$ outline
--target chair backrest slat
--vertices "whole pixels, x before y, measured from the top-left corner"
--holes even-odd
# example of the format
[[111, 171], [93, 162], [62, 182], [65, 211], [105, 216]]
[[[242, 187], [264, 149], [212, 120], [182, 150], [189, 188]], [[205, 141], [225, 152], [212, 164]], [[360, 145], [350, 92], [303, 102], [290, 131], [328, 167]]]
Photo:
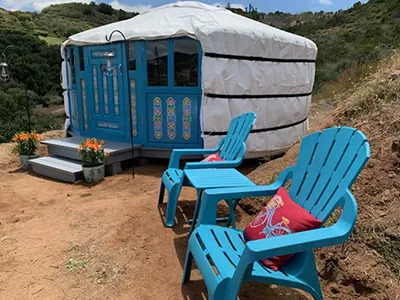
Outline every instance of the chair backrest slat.
[[255, 113], [246, 113], [233, 119], [230, 125], [221, 150], [220, 157], [226, 160], [234, 160], [238, 155], [243, 146], [243, 144], [246, 140], [255, 122], [256, 117]]
[[299, 159], [295, 167], [293, 182], [290, 190], [290, 194], [295, 201], [310, 212], [313, 215], [324, 221], [336, 207], [340, 199], [356, 178], [368, 159], [369, 155], [369, 145], [365, 136], [359, 131], [355, 129], [347, 127], [334, 127], [305, 137], [300, 148]]

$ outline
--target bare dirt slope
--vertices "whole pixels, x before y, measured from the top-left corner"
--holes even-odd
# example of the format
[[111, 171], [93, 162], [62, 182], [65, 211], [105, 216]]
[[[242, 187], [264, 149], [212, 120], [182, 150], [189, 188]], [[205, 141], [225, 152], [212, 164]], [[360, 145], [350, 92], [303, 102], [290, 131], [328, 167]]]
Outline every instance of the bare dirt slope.
[[[357, 199], [359, 207], [359, 218], [353, 235], [346, 244], [317, 251], [318, 265], [325, 296], [330, 299], [400, 299], [400, 176], [400, 55], [397, 54], [382, 64], [376, 73], [367, 78], [353, 90], [329, 100], [336, 102], [336, 108], [314, 124], [311, 131], [320, 130], [330, 126], [343, 125], [355, 127], [366, 133], [371, 146], [371, 158], [353, 187], [353, 192]], [[296, 163], [299, 144], [298, 142], [284, 157], [267, 163], [248, 175], [256, 184], [270, 184], [283, 169]], [[250, 214], [258, 213], [267, 199], [247, 199], [240, 204]]]

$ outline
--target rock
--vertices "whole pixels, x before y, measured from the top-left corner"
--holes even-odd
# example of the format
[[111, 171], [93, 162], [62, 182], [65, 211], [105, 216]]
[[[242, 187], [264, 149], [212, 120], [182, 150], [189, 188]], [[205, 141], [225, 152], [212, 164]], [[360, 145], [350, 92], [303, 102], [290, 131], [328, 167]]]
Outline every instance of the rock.
[[400, 232], [394, 228], [389, 228], [391, 227], [387, 228], [384, 232], [385, 236], [391, 239], [392, 240], [400, 240]]
[[393, 152], [397, 153], [397, 155], [400, 159], [400, 139], [395, 139], [392, 143], [392, 144], [391, 148]]
[[397, 71], [392, 72], [390, 76], [389, 77], [390, 80], [395, 80], [400, 78], [400, 70], [395, 70]]

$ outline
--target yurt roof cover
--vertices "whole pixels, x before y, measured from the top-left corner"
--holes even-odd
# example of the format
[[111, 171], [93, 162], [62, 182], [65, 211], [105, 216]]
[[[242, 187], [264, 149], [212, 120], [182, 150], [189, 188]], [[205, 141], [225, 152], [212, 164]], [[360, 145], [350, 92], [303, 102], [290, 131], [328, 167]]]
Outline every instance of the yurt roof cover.
[[[292, 59], [315, 59], [318, 47], [310, 40], [272, 27], [236, 14], [226, 9], [198, 2], [186, 1], [188, 2], [178, 2], [158, 7], [130, 19], [106, 25], [73, 35], [63, 45], [62, 49], [67, 45], [78, 45], [78, 46], [103, 44], [107, 43], [105, 36], [117, 29], [122, 31], [128, 40], [153, 40], [166, 38], [191, 37], [200, 41], [204, 52], [224, 54], [254, 56], [264, 56], [269, 58]], [[118, 34], [114, 34], [113, 41], [119, 41], [123, 38]]]

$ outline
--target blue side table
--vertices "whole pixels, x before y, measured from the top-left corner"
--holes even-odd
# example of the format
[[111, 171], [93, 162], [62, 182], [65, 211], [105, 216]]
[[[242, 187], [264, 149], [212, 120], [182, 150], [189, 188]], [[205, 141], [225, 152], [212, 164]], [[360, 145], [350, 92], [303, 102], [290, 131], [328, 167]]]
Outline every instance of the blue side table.
[[[207, 189], [217, 188], [240, 187], [245, 187], [256, 186], [253, 182], [234, 168], [222, 169], [192, 169], [184, 170], [184, 175], [192, 187], [193, 186], [197, 192], [197, 199], [194, 213], [191, 225], [190, 234], [194, 229], [200, 208], [203, 191]], [[235, 227], [235, 210], [237, 201], [233, 200], [231, 204], [227, 198], [227, 203], [230, 209], [230, 213], [229, 222], [232, 222], [233, 227]]]

